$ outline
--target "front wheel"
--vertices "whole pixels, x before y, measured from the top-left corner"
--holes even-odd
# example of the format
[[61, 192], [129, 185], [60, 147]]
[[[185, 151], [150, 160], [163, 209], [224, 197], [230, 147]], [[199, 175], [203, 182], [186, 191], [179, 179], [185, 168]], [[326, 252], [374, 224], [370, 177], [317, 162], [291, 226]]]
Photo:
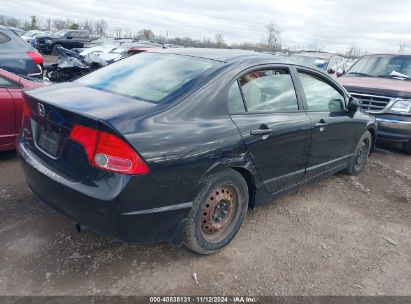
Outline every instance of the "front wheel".
[[217, 173], [207, 178], [194, 203], [187, 222], [185, 234], [185, 246], [200, 254], [211, 254], [220, 250], [230, 242], [238, 232], [247, 212], [248, 204], [248, 189], [247, 184], [241, 175], [237, 172], [232, 170]]
[[411, 155], [411, 140], [405, 143], [403, 143], [403, 149], [404, 153]]
[[61, 48], [61, 45], [60, 44], [56, 44], [52, 47], [51, 54], [52, 55], [56, 55], [54, 56], [58, 55], [57, 50], [60, 46]]
[[368, 163], [368, 160], [370, 153], [372, 145], [372, 138], [371, 133], [367, 131], [361, 138], [358, 143], [355, 151], [353, 156], [350, 161], [349, 165], [345, 171], [348, 175], [355, 176], [361, 173]]

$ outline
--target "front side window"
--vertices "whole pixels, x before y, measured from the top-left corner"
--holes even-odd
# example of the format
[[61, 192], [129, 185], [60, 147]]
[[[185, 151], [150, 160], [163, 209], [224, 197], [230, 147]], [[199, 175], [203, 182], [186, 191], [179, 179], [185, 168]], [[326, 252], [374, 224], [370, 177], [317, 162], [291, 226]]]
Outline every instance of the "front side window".
[[287, 69], [272, 69], [268, 70], [261, 70], [250, 73], [240, 78], [239, 81], [244, 98], [247, 113], [248, 112], [285, 112], [298, 110], [298, 103], [294, 87], [290, 73]]
[[70, 32], [66, 35], [73, 38], [76, 38], [80, 36], [78, 32]]
[[209, 74], [213, 69], [222, 63], [211, 60], [179, 55], [155, 53], [142, 53], [130, 57], [107, 66], [89, 74], [76, 80], [79, 83], [98, 90], [107, 91], [132, 97], [141, 100], [158, 104], [186, 91], [199, 80]]
[[309, 111], [333, 112], [344, 111], [344, 96], [332, 86], [323, 80], [312, 75], [304, 72], [299, 72], [300, 79], [303, 87], [306, 99], [307, 105]]

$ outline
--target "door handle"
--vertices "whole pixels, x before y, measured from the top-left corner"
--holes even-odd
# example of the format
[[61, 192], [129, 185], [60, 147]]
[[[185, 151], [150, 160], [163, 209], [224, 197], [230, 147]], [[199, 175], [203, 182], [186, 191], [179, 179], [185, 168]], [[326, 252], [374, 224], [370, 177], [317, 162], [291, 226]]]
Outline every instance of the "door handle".
[[272, 131], [266, 124], [262, 124], [259, 129], [253, 130], [250, 131], [250, 135], [260, 136], [269, 135]]
[[317, 128], [323, 128], [329, 124], [327, 123], [323, 122], [325, 123], [319, 122], [321, 123], [316, 123], [315, 126]]
[[321, 119], [319, 122], [314, 125], [315, 128], [319, 128], [321, 132], [323, 132], [325, 128], [328, 124], [324, 119]]
[[271, 133], [272, 132], [271, 129], [258, 129], [250, 131], [251, 136], [252, 135], [257, 135], [255, 136], [262, 135], [267, 135]]

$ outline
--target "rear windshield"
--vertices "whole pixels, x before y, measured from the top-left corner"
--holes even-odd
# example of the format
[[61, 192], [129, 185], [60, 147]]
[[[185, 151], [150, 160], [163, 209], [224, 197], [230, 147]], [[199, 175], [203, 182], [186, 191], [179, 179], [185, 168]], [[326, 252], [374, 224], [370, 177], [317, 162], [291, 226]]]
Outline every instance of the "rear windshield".
[[307, 56], [301, 55], [295, 55], [291, 57], [298, 63], [302, 65], [312, 67], [316, 67], [322, 70], [326, 70], [328, 63], [329, 59], [320, 57]]
[[161, 103], [169, 98], [185, 91], [201, 78], [210, 73], [219, 62], [210, 60], [179, 55], [155, 53], [141, 53], [105, 67], [78, 79], [77, 82], [95, 89], [112, 92], [133, 97], [134, 98], [155, 103]]
[[22, 39], [16, 34], [10, 30], [8, 30], [0, 29], [0, 53], [19, 52], [35, 51], [35, 49], [29, 44], [24, 40]]

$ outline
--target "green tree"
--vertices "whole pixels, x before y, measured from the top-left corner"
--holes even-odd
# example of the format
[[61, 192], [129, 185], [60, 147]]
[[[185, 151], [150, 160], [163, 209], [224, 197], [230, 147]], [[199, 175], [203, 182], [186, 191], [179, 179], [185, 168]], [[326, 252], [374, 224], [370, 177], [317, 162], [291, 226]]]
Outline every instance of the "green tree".
[[34, 16], [29, 17], [31, 18], [30, 26], [30, 29], [38, 29], [37, 21], [37, 17], [33, 15]]
[[78, 30], [79, 28], [79, 24], [75, 23], [72, 23], [69, 27], [69, 29], [74, 30]]

